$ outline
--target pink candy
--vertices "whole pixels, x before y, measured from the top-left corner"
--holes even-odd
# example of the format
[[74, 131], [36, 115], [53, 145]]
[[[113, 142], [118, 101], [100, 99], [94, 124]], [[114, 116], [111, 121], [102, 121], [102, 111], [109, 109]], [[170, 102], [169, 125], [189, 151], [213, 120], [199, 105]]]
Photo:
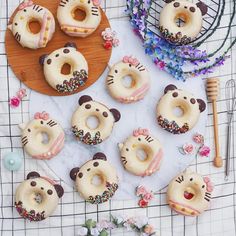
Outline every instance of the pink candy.
[[131, 56], [126, 56], [123, 58], [123, 62], [126, 63], [128, 63], [134, 66], [136, 66], [140, 63], [139, 62], [136, 58], [134, 58]]
[[19, 5], [19, 10], [22, 10], [26, 8], [27, 7], [29, 7], [33, 5], [34, 4], [33, 1], [29, 0], [30, 1], [25, 1]]
[[100, 6], [101, 4], [101, 0], [92, 0], [95, 7], [96, 6]]
[[214, 185], [211, 181], [209, 177], [204, 177], [204, 182], [205, 182], [207, 186], [207, 190], [208, 192], [212, 192], [214, 188]]
[[138, 137], [140, 135], [146, 136], [149, 135], [149, 130], [147, 129], [143, 129], [139, 128], [139, 129], [133, 131], [133, 135], [134, 137]]
[[44, 111], [42, 113], [38, 112], [34, 115], [34, 119], [40, 119], [45, 120], [45, 121], [49, 119], [49, 114]]

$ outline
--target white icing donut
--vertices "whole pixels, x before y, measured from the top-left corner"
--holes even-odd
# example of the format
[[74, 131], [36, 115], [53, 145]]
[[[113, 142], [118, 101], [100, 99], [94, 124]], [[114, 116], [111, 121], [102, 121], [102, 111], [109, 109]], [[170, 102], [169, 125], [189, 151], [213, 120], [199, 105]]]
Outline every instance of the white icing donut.
[[[162, 10], [160, 14], [160, 25], [159, 27], [161, 32], [166, 39], [173, 43], [180, 44], [186, 44], [190, 43], [193, 39], [197, 37], [197, 36], [201, 30], [202, 26], [202, 16], [207, 13], [207, 6], [203, 2], [199, 2], [195, 4], [191, 2], [182, 0], [167, 0], [166, 2], [168, 3]], [[183, 19], [184, 23], [181, 27], [176, 23], [178, 19]]]
[[[45, 78], [50, 86], [54, 89], [61, 93], [71, 93], [75, 91], [80, 87], [84, 86], [88, 78], [88, 65], [86, 60], [84, 56], [76, 49], [74, 44], [69, 43], [64, 46], [66, 47], [56, 50], [49, 55], [42, 55], [39, 62], [43, 65]], [[71, 67], [70, 73], [66, 75], [62, 73], [62, 69], [65, 64], [69, 64]]]
[[[104, 105], [98, 102], [92, 100], [91, 96], [83, 95], [79, 100], [79, 107], [74, 113], [72, 117], [72, 130], [76, 137], [82, 142], [89, 145], [95, 145], [99, 144], [109, 137], [112, 131], [115, 122], [118, 122], [120, 119], [120, 112], [115, 109], [109, 109]], [[99, 123], [98, 126], [94, 129], [89, 128], [87, 124], [87, 119], [92, 116], [96, 117]]]
[[[98, 0], [61, 0], [57, 12], [57, 17], [62, 30], [67, 34], [71, 36], [78, 37], [86, 37], [93, 33], [98, 27], [100, 25], [101, 19], [101, 11], [99, 6], [100, 4]], [[75, 12], [78, 8], [79, 9], [85, 12], [86, 16], [84, 17], [86, 18], [81, 21], [79, 21], [75, 19]]]
[[[53, 16], [51, 12], [47, 9], [41, 6], [35, 4], [31, 1], [27, 0], [21, 3], [16, 14], [13, 18], [12, 24], [7, 27], [12, 31], [12, 32], [16, 40], [20, 43], [22, 47], [26, 47], [32, 49], [44, 48], [47, 44], [52, 38], [55, 31], [55, 21]], [[30, 31], [29, 24], [33, 21], [38, 21], [41, 26], [41, 31], [35, 34]]]
[[[206, 104], [202, 99], [198, 99], [192, 94], [186, 91], [179, 89], [174, 85], [168, 85], [165, 89], [165, 94], [160, 100], [157, 106], [157, 120], [160, 126], [164, 129], [174, 134], [179, 134], [187, 132], [195, 126], [199, 119], [200, 113], [206, 109]], [[174, 108], [180, 108], [183, 113], [179, 116], [174, 114]]]
[[49, 217], [54, 212], [58, 205], [59, 199], [63, 196], [64, 192], [62, 187], [46, 177], [42, 177], [36, 172], [32, 172], [27, 175], [27, 180], [23, 181], [17, 188], [15, 196], [15, 207], [17, 211], [22, 217], [31, 221], [41, 221]]
[[[106, 81], [108, 90], [111, 96], [118, 101], [122, 103], [132, 103], [140, 100], [144, 98], [150, 87], [150, 81], [149, 74], [146, 68], [135, 58], [125, 56], [122, 61], [116, 64], [111, 68], [108, 76]], [[131, 87], [125, 87], [122, 82], [125, 76], [129, 76], [132, 78], [132, 82]]]
[[28, 123], [22, 124], [18, 126], [22, 129], [22, 134], [21, 138], [24, 149], [32, 158], [39, 159], [44, 159], [48, 160], [52, 158], [58, 154], [62, 149], [64, 145], [65, 136], [64, 132], [62, 128], [56, 120], [50, 119], [48, 113], [42, 112], [44, 113], [36, 113], [33, 120]]
[[[75, 181], [76, 187], [77, 190], [84, 199], [92, 204], [100, 204], [105, 202], [112, 198], [118, 188], [118, 179], [117, 174], [115, 168], [111, 166], [107, 160], [105, 155], [102, 153], [98, 153], [94, 155], [93, 159], [87, 162], [80, 168], [76, 168], [72, 169], [70, 173], [70, 177]], [[92, 179], [96, 176], [100, 178], [100, 182], [94, 183]]]
[[[121, 159], [125, 169], [131, 173], [135, 175], [144, 177], [149, 176], [155, 173], [160, 167], [163, 156], [163, 152], [162, 147], [159, 141], [150, 135], [148, 129], [139, 129], [134, 131], [132, 136], [131, 136], [123, 143], [119, 144]], [[146, 153], [146, 159], [142, 160], [137, 157], [137, 151], [141, 149]]]
[[203, 177], [196, 173], [187, 170], [174, 178], [170, 183], [168, 187], [167, 194], [167, 202], [171, 208], [180, 214], [187, 216], [197, 216], [201, 214], [209, 208], [209, 204], [212, 196], [213, 185], [208, 177]]

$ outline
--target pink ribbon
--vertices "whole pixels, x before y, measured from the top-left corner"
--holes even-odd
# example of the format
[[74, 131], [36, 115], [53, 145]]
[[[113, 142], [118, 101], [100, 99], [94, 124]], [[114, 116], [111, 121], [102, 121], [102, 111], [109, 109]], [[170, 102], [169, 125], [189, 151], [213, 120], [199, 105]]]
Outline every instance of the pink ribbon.
[[34, 4], [33, 1], [29, 0], [30, 1], [26, 1], [20, 4], [19, 6], [19, 10], [22, 10], [26, 8], [27, 7], [29, 7], [33, 5]]
[[126, 63], [128, 63], [134, 66], [136, 66], [140, 63], [139, 62], [136, 58], [134, 58], [131, 56], [126, 56], [123, 58], [123, 62]]
[[101, 4], [101, 0], [93, 0], [94, 7], [95, 6], [100, 6]]
[[139, 128], [139, 129], [133, 131], [133, 135], [134, 137], [138, 137], [140, 135], [146, 136], [149, 135], [149, 130], [147, 129], [143, 129]]
[[40, 119], [45, 120], [45, 121], [49, 119], [49, 114], [44, 111], [42, 113], [38, 112], [34, 115], [34, 119]]
[[205, 177], [203, 178], [205, 183], [206, 183], [207, 187], [207, 191], [210, 192], [212, 192], [214, 188], [214, 185], [211, 181], [209, 177]]

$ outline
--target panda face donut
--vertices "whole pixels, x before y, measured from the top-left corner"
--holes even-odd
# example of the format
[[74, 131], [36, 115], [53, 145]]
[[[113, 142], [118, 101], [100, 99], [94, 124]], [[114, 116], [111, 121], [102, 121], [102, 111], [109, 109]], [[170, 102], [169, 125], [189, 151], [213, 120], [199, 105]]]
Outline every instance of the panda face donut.
[[[78, 191], [85, 200], [93, 204], [98, 204], [103, 203], [109, 200], [114, 195], [118, 188], [118, 179], [116, 171], [109, 163], [106, 158], [106, 156], [102, 153], [96, 153], [93, 158], [94, 159], [87, 162], [80, 168], [76, 168], [72, 169], [70, 173], [70, 177], [75, 181], [77, 191]], [[93, 183], [93, 178], [97, 175], [100, 179], [100, 183], [96, 184]]]
[[[135, 175], [144, 177], [149, 176], [156, 172], [160, 167], [163, 156], [163, 152], [162, 147], [159, 141], [150, 135], [149, 131], [146, 129], [142, 129], [138, 128], [140, 129], [134, 131], [132, 136], [131, 136], [123, 143], [119, 145], [121, 157], [121, 160], [126, 170]], [[137, 150], [142, 150], [146, 153], [146, 158], [142, 161], [137, 155]]]
[[[57, 11], [57, 17], [62, 30], [67, 34], [71, 36], [78, 37], [86, 37], [93, 33], [98, 27], [100, 25], [101, 19], [101, 11], [99, 6], [100, 4], [100, 0], [61, 0]], [[84, 19], [80, 21], [75, 19], [75, 13], [77, 10], [81, 10], [85, 13], [85, 17]]]
[[22, 217], [31, 221], [41, 221], [45, 219], [50, 216], [54, 212], [58, 205], [59, 199], [63, 196], [64, 192], [62, 187], [46, 177], [42, 177], [36, 172], [32, 172], [28, 174], [27, 179], [18, 186], [16, 191], [15, 198], [15, 207], [17, 211]]
[[[201, 30], [202, 26], [202, 16], [207, 13], [207, 6], [203, 2], [199, 2], [195, 4], [189, 1], [181, 0], [166, 0], [167, 4], [162, 10], [160, 14], [160, 25], [159, 27], [160, 31], [166, 39], [172, 43], [177, 44], [186, 44], [190, 43], [193, 39], [197, 37], [197, 36]], [[180, 26], [176, 23], [180, 18], [184, 23]]]
[[187, 170], [174, 178], [170, 183], [168, 187], [167, 194], [167, 201], [170, 207], [178, 213], [183, 215], [190, 216], [197, 216], [199, 215], [209, 208], [209, 204], [212, 196], [213, 185], [208, 177], [203, 177], [196, 173]]
[[[198, 99], [192, 94], [186, 91], [179, 89], [174, 85], [168, 85], [165, 89], [165, 94], [160, 100], [157, 106], [157, 120], [160, 126], [167, 131], [174, 134], [179, 134], [184, 133], [188, 131], [194, 127], [198, 121], [201, 112], [202, 112], [206, 109], [206, 105], [204, 101], [200, 99]], [[180, 108], [183, 114], [179, 116], [174, 114], [174, 108]]]
[[56, 120], [50, 119], [48, 113], [42, 112], [44, 113], [36, 113], [33, 120], [28, 123], [21, 124], [20, 127], [22, 131], [21, 141], [25, 151], [31, 156], [36, 159], [44, 159], [48, 160], [52, 158], [58, 154], [62, 149], [64, 145], [65, 136], [64, 132], [62, 128]]
[[[125, 56], [122, 61], [116, 64], [111, 68], [108, 76], [106, 81], [108, 90], [111, 96], [118, 101], [122, 103], [132, 103], [140, 100], [144, 98], [150, 87], [150, 79], [149, 74], [146, 68], [135, 58]], [[125, 76], [129, 76], [133, 79], [130, 87], [125, 87], [122, 82]]]
[[[44, 48], [51, 39], [55, 31], [55, 21], [53, 16], [51, 12], [47, 9], [41, 6], [34, 4], [33, 1], [26, 0], [22, 3], [19, 6], [16, 14], [13, 18], [12, 24], [8, 26], [15, 38], [21, 45], [22, 47], [26, 47], [32, 49]], [[41, 30], [35, 34], [31, 31], [29, 26], [32, 21], [38, 21], [41, 26]]]
[[[89, 145], [96, 145], [101, 143], [110, 136], [115, 122], [119, 121], [121, 116], [119, 111], [115, 109], [109, 109], [104, 105], [98, 102], [92, 100], [91, 96], [84, 95], [79, 100], [79, 107], [74, 113], [72, 117], [72, 130], [76, 137], [82, 142]], [[97, 127], [93, 129], [87, 125], [87, 119], [90, 117], [96, 117], [99, 123]]]
[[[86, 60], [82, 54], [76, 49], [76, 45], [69, 43], [64, 46], [66, 47], [56, 50], [49, 55], [42, 55], [39, 60], [41, 65], [43, 65], [44, 73], [46, 79], [49, 85], [54, 89], [60, 93], [71, 93], [75, 91], [80, 87], [84, 86], [88, 78], [88, 65]], [[66, 75], [62, 73], [62, 69], [65, 64], [70, 64], [70, 73]]]

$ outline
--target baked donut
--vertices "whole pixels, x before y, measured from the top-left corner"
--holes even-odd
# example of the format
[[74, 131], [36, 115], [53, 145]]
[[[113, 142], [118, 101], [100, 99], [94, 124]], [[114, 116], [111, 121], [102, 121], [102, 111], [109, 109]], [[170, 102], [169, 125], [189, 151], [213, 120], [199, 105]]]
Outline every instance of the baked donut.
[[[40, 64], [44, 67], [44, 73], [46, 80], [51, 87], [60, 93], [71, 93], [75, 91], [79, 88], [85, 85], [88, 78], [88, 65], [86, 60], [84, 56], [76, 49], [76, 45], [72, 43], [67, 43], [63, 48], [56, 50], [49, 55], [42, 55], [39, 60]], [[62, 71], [63, 66], [67, 64], [71, 65], [70, 66], [70, 74], [63, 74]]]
[[[189, 1], [181, 0], [166, 0], [167, 5], [163, 8], [160, 14], [160, 23], [159, 27], [160, 31], [165, 38], [170, 42], [176, 44], [181, 44], [179, 45], [187, 44], [194, 40], [200, 32], [202, 27], [202, 17], [208, 12], [208, 7], [204, 3], [200, 1], [196, 4]], [[181, 21], [184, 24], [180, 26], [176, 23]]]
[[[102, 153], [96, 153], [93, 158], [93, 159], [87, 162], [80, 168], [75, 168], [71, 170], [70, 175], [71, 179], [75, 181], [76, 187], [77, 190], [84, 199], [92, 204], [100, 204], [105, 202], [112, 198], [118, 188], [118, 177], [115, 168], [111, 166], [107, 160], [106, 156]], [[93, 182], [95, 176], [100, 177], [100, 182], [96, 183]]]
[[[171, 133], [175, 134], [179, 134], [187, 132], [195, 126], [199, 119], [200, 113], [206, 109], [206, 103], [201, 99], [196, 98], [190, 93], [186, 91], [179, 89], [174, 85], [170, 84], [165, 88], [164, 95], [160, 100], [157, 106], [157, 120], [160, 126], [165, 130]], [[174, 114], [174, 108], [180, 108], [183, 114], [179, 116]]]
[[[119, 121], [121, 116], [119, 111], [115, 109], [109, 109], [104, 105], [98, 102], [92, 100], [91, 96], [83, 95], [79, 100], [79, 107], [74, 113], [72, 117], [72, 130], [74, 134], [78, 139], [80, 141], [86, 144], [91, 145], [96, 145], [101, 143], [110, 136], [115, 122]], [[91, 117], [96, 117], [99, 123], [97, 127], [93, 129], [87, 125], [87, 119]]]
[[[146, 68], [135, 58], [129, 57], [130, 56], [125, 56], [122, 61], [117, 63], [111, 68], [106, 80], [108, 90], [111, 96], [118, 101], [122, 103], [132, 103], [140, 100], [144, 98], [150, 87], [150, 79], [149, 74]], [[130, 87], [124, 86], [122, 82], [125, 76], [130, 76], [132, 79], [132, 83]]]
[[[34, 4], [33, 1], [27, 0], [22, 3], [18, 6], [17, 12], [14, 16], [12, 22], [8, 27], [12, 32], [16, 40], [20, 43], [22, 47], [26, 47], [32, 49], [44, 48], [47, 44], [52, 38], [55, 31], [55, 22], [54, 18], [52, 14], [49, 10], [44, 7]], [[30, 22], [37, 22], [41, 25], [41, 30], [37, 33], [33, 33], [30, 29]]]
[[56, 184], [55, 182], [50, 179], [46, 177], [42, 177], [36, 172], [30, 172], [27, 176], [27, 180], [23, 181], [17, 188], [15, 196], [15, 207], [20, 216], [31, 221], [41, 221], [49, 217], [54, 212], [58, 205], [59, 199], [64, 195], [64, 190], [61, 185]]
[[167, 194], [167, 202], [172, 209], [178, 213], [187, 216], [197, 216], [199, 215], [209, 208], [209, 205], [212, 195], [211, 195], [214, 187], [209, 178], [207, 177], [203, 177], [200, 175], [189, 170], [187, 170], [180, 174], [173, 179], [170, 183], [168, 187]]
[[[162, 147], [159, 141], [150, 135], [149, 131], [147, 129], [143, 129], [139, 128], [140, 129], [134, 130], [133, 135], [128, 138], [124, 143], [120, 143], [119, 145], [121, 160], [126, 170], [135, 175], [144, 177], [149, 176], [155, 173], [160, 167], [163, 156], [163, 152]], [[137, 150], [142, 150], [146, 153], [146, 157], [143, 161], [137, 155]]]
[[[71, 36], [78, 37], [86, 37], [93, 33], [98, 27], [100, 25], [101, 19], [100, 0], [61, 0], [57, 11], [57, 18], [59, 22], [61, 29], [67, 34]], [[85, 14], [85, 18], [82, 20], [77, 20], [75, 15], [77, 10], [82, 10]]]
[[58, 154], [62, 149], [64, 145], [65, 136], [64, 132], [62, 128], [58, 123], [58, 122], [50, 118], [46, 112], [39, 113], [39, 112], [34, 115], [34, 119], [27, 123], [20, 124], [19, 126], [22, 131], [21, 141], [25, 151], [33, 158], [38, 159], [48, 160], [52, 158]]

